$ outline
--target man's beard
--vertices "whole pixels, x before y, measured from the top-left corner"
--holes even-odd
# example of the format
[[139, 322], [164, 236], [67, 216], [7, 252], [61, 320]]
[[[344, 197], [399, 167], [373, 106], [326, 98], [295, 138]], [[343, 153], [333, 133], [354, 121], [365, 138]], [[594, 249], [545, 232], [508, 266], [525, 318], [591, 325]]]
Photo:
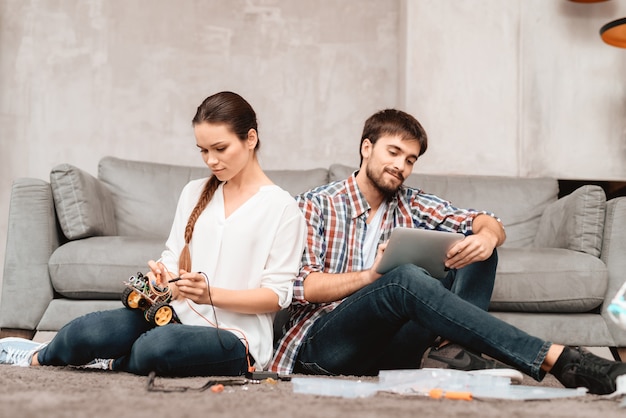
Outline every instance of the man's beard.
[[[385, 168], [384, 170], [376, 174], [370, 167], [366, 167], [366, 176], [373, 184], [388, 200], [394, 196], [398, 191], [402, 185], [404, 181], [404, 177], [401, 172], [393, 171]], [[396, 186], [384, 181], [383, 176], [384, 172], [387, 172], [396, 176], [399, 177], [400, 183]]]

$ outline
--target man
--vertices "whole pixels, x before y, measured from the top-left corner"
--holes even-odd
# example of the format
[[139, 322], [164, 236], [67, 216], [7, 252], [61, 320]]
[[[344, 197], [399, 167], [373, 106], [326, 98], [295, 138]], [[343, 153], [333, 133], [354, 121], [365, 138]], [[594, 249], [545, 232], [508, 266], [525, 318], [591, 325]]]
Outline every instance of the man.
[[[417, 368], [423, 354], [437, 336], [504, 362], [540, 381], [549, 371], [566, 387], [586, 386], [592, 393], [609, 393], [615, 391], [615, 379], [626, 372], [626, 364], [606, 360], [578, 349], [555, 344], [532, 336], [490, 315], [486, 310], [491, 292], [485, 292], [479, 276], [484, 273], [485, 283], [489, 283], [497, 261], [495, 248], [505, 240], [505, 234], [500, 222], [491, 214], [462, 210], [437, 197], [403, 186], [403, 182], [427, 147], [427, 135], [415, 118], [401, 111], [390, 109], [375, 113], [366, 121], [361, 141], [361, 167], [350, 178], [314, 189], [298, 197], [298, 203], [307, 220], [308, 236], [299, 276], [294, 286], [294, 300], [290, 310], [289, 329], [280, 341], [271, 368], [280, 373], [300, 373], [338, 375], [375, 375], [382, 369]], [[451, 248], [445, 265], [453, 271], [442, 281], [437, 280], [415, 265], [403, 265], [383, 275], [375, 272], [392, 229], [403, 226], [461, 232], [467, 237]]]

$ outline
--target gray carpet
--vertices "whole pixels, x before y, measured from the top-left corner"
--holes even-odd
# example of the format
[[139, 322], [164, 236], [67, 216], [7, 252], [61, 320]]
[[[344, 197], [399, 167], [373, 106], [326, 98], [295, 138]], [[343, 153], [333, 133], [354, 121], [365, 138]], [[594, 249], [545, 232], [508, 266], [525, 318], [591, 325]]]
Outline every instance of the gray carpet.
[[[294, 394], [291, 382], [248, 384], [241, 386], [226, 386], [223, 392], [217, 393], [211, 391], [163, 392], [149, 392], [147, 388], [148, 378], [125, 373], [50, 367], [21, 368], [14, 366], [0, 366], [0, 417], [92, 417], [150, 417], [199, 417], [203, 416], [242, 417], [326, 417], [377, 417], [431, 416], [446, 417], [458, 416], [469, 417], [600, 417], [605, 418], [626, 416], [626, 408], [620, 408], [621, 399], [610, 400], [594, 395], [564, 399], [528, 401], [478, 400], [437, 400], [424, 397], [378, 393], [370, 397], [353, 399], [301, 394]], [[172, 389], [176, 387], [202, 387], [209, 378], [166, 379], [156, 378], [156, 386]], [[562, 387], [556, 380], [549, 376], [540, 384], [525, 376], [523, 384]]]

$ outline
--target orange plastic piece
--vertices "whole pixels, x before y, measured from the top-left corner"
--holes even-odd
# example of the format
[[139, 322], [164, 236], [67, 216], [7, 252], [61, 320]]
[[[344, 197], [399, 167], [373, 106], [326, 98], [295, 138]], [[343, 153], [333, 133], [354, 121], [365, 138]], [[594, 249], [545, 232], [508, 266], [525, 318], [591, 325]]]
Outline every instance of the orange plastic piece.
[[472, 401], [472, 396], [470, 392], [461, 392], [449, 391], [445, 392], [441, 389], [431, 389], [428, 394], [431, 398], [435, 399], [439, 399], [443, 398], [448, 399], [461, 400]]
[[216, 384], [212, 386], [211, 386], [210, 390], [214, 393], [220, 393], [224, 391], [224, 385], [222, 384]]

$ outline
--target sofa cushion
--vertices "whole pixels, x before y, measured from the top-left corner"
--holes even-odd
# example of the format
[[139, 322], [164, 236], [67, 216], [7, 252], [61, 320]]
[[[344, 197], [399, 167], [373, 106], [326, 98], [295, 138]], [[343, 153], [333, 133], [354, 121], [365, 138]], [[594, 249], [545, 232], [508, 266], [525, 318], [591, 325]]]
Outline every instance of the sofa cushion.
[[587, 312], [599, 307], [603, 303], [608, 283], [608, 270], [605, 264], [598, 258], [585, 253], [556, 248], [498, 248], [499, 261], [496, 274], [496, 280], [490, 310], [499, 311], [544, 312], [557, 312], [578, 313]]
[[51, 281], [56, 292], [65, 297], [77, 299], [119, 299], [120, 295], [124, 288], [123, 282], [139, 271], [144, 273], [148, 270], [147, 263], [150, 259], [158, 259], [164, 248], [164, 241], [159, 238], [141, 238], [117, 236], [113, 237], [93, 237], [66, 243], [55, 250], [51, 256], [48, 265]]
[[[115, 213], [119, 235], [168, 238], [179, 196], [184, 186], [191, 180], [210, 176], [211, 172], [206, 166], [193, 167], [126, 160], [113, 157], [105, 157], [100, 161], [98, 171], [99, 177], [111, 190], [115, 207]], [[321, 168], [306, 170], [266, 170], [266, 174], [279, 186], [294, 195], [305, 191], [328, 181], [328, 169]]]
[[185, 184], [191, 180], [209, 176], [210, 172], [206, 166], [202, 167], [181, 166], [139, 161], [126, 160], [113, 157], [103, 157], [100, 162], [98, 168], [98, 176], [109, 188], [113, 197], [118, 234], [124, 236], [149, 237], [156, 237], [164, 239], [168, 236], [174, 216], [179, 196]]
[[50, 175], [50, 182], [57, 215], [61, 228], [65, 236], [71, 240], [100, 235], [116, 235], [117, 231], [112, 197], [108, 189], [97, 179], [88, 173], [69, 164], [60, 164], [52, 169]]
[[[537, 233], [542, 213], [547, 206], [558, 199], [558, 183], [557, 179], [541, 178], [521, 178], [485, 176], [430, 175], [413, 173], [404, 181], [407, 186], [414, 187], [447, 200], [457, 207], [494, 212], [502, 221], [507, 233], [506, 247], [531, 247]], [[330, 181], [347, 178], [356, 168], [335, 164], [330, 167]]]
[[538, 247], [545, 247], [564, 248], [587, 253], [599, 257], [601, 252], [606, 204], [606, 196], [604, 191], [599, 185], [585, 185], [548, 206], [540, 219], [539, 229], [533, 244]]
[[316, 168], [318, 169], [300, 170], [266, 170], [266, 173], [274, 183], [290, 193], [293, 196], [300, 194], [318, 186], [328, 183], [328, 176], [329, 170], [324, 168]]

